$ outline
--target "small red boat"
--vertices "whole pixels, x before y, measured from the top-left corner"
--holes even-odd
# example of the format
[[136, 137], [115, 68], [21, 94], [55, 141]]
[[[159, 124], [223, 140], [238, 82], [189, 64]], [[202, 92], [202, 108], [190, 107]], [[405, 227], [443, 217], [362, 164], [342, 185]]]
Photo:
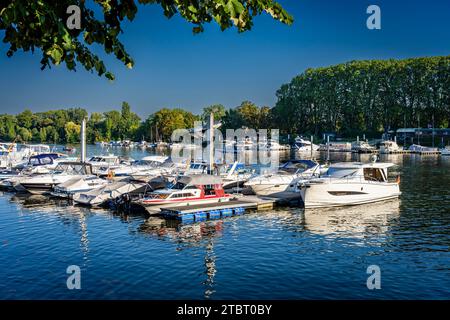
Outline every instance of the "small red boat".
[[221, 177], [211, 175], [199, 174], [197, 175], [193, 175], [183, 176], [178, 179], [174, 185], [169, 188], [156, 190], [146, 194], [144, 198], [140, 199], [139, 203], [144, 206], [182, 206], [206, 203], [212, 203], [228, 201], [232, 195], [224, 193], [223, 185]]

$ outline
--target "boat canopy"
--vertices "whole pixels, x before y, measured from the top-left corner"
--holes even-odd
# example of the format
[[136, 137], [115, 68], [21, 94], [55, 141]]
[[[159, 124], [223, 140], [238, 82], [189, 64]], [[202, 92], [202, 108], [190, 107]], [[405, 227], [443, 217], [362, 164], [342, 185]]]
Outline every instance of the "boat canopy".
[[73, 174], [88, 175], [92, 175], [93, 173], [92, 166], [90, 163], [78, 162], [60, 162], [55, 169], [56, 172], [63, 172]]
[[220, 176], [209, 175], [203, 174], [199, 174], [197, 175], [193, 175], [183, 176], [178, 179], [178, 182], [187, 185], [189, 184], [194, 185], [207, 185], [222, 184], [222, 180]]
[[52, 164], [54, 159], [57, 159], [61, 157], [61, 155], [57, 153], [45, 153], [47, 154], [42, 154], [31, 156], [29, 159], [29, 164], [32, 165], [39, 165]]

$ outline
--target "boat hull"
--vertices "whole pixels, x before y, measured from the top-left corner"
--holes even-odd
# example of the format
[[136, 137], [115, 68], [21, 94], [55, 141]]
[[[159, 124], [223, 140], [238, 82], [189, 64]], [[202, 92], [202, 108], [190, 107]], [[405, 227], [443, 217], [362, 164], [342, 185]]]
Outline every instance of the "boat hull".
[[205, 204], [223, 202], [229, 201], [231, 197], [215, 197], [213, 198], [191, 199], [175, 200], [177, 201], [171, 200], [149, 201], [143, 200], [139, 200], [139, 204], [145, 207], [157, 207], [161, 208], [165, 207], [188, 206], [192, 205]]
[[39, 195], [45, 194], [51, 192], [51, 191], [56, 184], [54, 183], [23, 183], [23, 182], [15, 186], [16, 191], [26, 191], [32, 194]]
[[370, 183], [372, 182], [363, 183], [357, 182], [353, 183], [310, 183], [302, 186], [300, 192], [305, 208], [312, 208], [335, 207], [343, 206], [358, 205], [398, 198], [401, 194], [398, 183]]
[[270, 184], [256, 184], [248, 185], [256, 195], [265, 196], [276, 196], [283, 193], [290, 192], [294, 192], [294, 185], [286, 183], [284, 184], [276, 184], [278, 185]]

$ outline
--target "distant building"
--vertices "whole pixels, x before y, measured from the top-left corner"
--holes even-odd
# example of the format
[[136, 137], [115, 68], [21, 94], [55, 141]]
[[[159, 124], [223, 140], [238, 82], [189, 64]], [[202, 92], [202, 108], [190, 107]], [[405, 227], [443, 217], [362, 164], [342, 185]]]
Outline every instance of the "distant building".
[[415, 143], [418, 144], [422, 144], [422, 143], [434, 146], [435, 138], [438, 138], [437, 142], [441, 141], [441, 144], [445, 145], [450, 139], [450, 128], [445, 129], [431, 128], [399, 128], [396, 133], [397, 140], [405, 144], [411, 144]]
[[403, 137], [401, 136], [409, 137], [426, 136], [445, 137], [450, 137], [450, 128], [445, 129], [429, 128], [401, 128], [396, 131], [396, 133], [398, 138]]

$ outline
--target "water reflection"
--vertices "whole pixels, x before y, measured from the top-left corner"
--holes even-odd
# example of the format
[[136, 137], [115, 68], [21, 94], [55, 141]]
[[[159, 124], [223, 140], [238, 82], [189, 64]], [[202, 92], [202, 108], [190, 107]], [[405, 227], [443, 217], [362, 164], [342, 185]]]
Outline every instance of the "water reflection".
[[32, 214], [55, 215], [62, 223], [67, 225], [76, 226], [80, 235], [80, 247], [82, 252], [84, 266], [88, 262], [89, 246], [88, 219], [92, 212], [89, 208], [73, 206], [71, 201], [65, 199], [51, 198], [41, 195], [37, 195], [21, 194], [19, 193], [14, 195], [10, 198], [10, 202], [14, 203], [20, 207], [18, 208], [28, 209], [24, 212], [23, 209], [21, 214]]
[[214, 221], [210, 221], [188, 225], [183, 225], [176, 221], [166, 220], [155, 217], [150, 217], [143, 222], [138, 228], [138, 232], [155, 237], [160, 240], [169, 240], [177, 243], [177, 251], [181, 251], [196, 246], [204, 247], [204, 263], [206, 279], [203, 281], [204, 289], [204, 297], [210, 299], [214, 293], [214, 278], [217, 272], [216, 265], [216, 255], [214, 249], [215, 237], [222, 237], [223, 225], [223, 220]]
[[387, 234], [390, 228], [392, 222], [399, 218], [400, 214], [400, 200], [397, 199], [388, 201], [358, 206], [336, 208], [316, 209], [306, 209], [304, 213], [304, 224], [305, 230], [316, 234], [327, 235], [333, 235], [341, 237], [348, 237], [363, 238], [372, 235], [378, 236]]

